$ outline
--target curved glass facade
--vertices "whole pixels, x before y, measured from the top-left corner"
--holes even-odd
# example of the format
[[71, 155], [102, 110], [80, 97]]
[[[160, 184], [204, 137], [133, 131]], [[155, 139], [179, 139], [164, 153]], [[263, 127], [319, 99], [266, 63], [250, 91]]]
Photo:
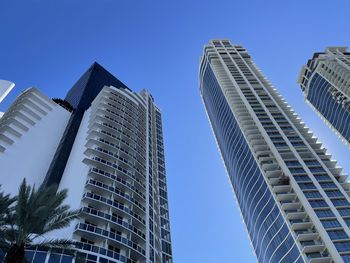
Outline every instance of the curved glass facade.
[[350, 127], [349, 123], [350, 117], [350, 54], [345, 47], [328, 47], [323, 53], [315, 53], [311, 59], [302, 68], [298, 80], [304, 94], [305, 98], [324, 121], [343, 139], [346, 144], [350, 145]]
[[256, 66], [243, 46], [233, 45], [227, 40], [214, 40], [205, 46], [200, 68], [200, 86], [202, 98], [220, 151], [231, 182], [258, 261], [271, 263], [284, 262], [348, 262], [350, 254], [350, 233], [348, 216], [350, 218], [350, 185], [335, 162], [331, 160], [326, 151], [278, 92], [267, 80]]
[[309, 82], [307, 95], [306, 99], [312, 104], [321, 115], [321, 116], [327, 120], [346, 141], [350, 142], [350, 108], [346, 107], [339, 101], [337, 101], [334, 95], [333, 88], [332, 84], [330, 83], [319, 74], [316, 72]]
[[218, 144], [238, 201], [240, 206], [241, 212], [248, 230], [254, 250], [259, 262], [280, 262], [284, 257], [286, 262], [304, 262], [301, 258], [297, 247], [287, 227], [286, 222], [283, 217], [260, 170], [239, 126], [225, 98], [209, 64], [203, 73], [203, 80], [201, 88], [203, 98], [214, 133]]

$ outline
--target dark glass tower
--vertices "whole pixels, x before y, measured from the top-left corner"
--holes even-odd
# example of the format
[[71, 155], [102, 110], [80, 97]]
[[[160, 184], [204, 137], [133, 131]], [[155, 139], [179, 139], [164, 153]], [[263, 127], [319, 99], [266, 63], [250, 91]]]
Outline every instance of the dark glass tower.
[[91, 65], [91, 66], [80, 78], [69, 91], [66, 96], [65, 101], [69, 103], [73, 107], [73, 111], [53, 160], [48, 171], [44, 182], [48, 185], [55, 183], [55, 184], [59, 184], [63, 173], [71, 150], [77, 134], [82, 119], [85, 111], [89, 108], [92, 102], [102, 89], [105, 86], [112, 86], [124, 89], [129, 89], [124, 84], [96, 62]]
[[245, 48], [239, 45], [233, 45], [229, 40], [212, 40], [204, 49], [199, 75], [201, 95], [220, 151], [231, 182], [258, 261], [262, 263], [320, 262], [350, 262], [350, 210], [349, 183], [326, 151], [273, 86], [268, 81], [254, 63]]
[[298, 83], [300, 84], [306, 100], [308, 103], [315, 111], [336, 133], [348, 146], [350, 142], [350, 54], [345, 47], [328, 47], [324, 53], [315, 53], [312, 58], [307, 63], [307, 65], [303, 66], [299, 76]]

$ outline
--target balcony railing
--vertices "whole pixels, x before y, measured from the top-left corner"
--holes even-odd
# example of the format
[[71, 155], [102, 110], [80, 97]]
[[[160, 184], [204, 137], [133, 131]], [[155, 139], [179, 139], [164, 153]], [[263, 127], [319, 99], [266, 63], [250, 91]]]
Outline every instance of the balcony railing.
[[145, 219], [142, 218], [142, 217], [135, 213], [130, 209], [122, 204], [119, 203], [104, 197], [99, 195], [86, 192], [85, 194], [84, 192], [83, 198], [87, 198], [91, 199], [104, 203], [109, 206], [111, 206], [120, 210], [136, 219], [144, 225], [145, 225]]
[[92, 208], [84, 207], [83, 207], [82, 211], [85, 213], [102, 218], [103, 218], [123, 227], [129, 230], [137, 235], [143, 239], [145, 239], [145, 234], [140, 230], [136, 227], [116, 217], [111, 215], [97, 210]]
[[128, 247], [137, 251], [142, 255], [144, 256], [145, 254], [145, 250], [140, 246], [134, 242], [125, 238], [118, 234], [99, 228], [92, 225], [89, 225], [84, 223], [80, 223], [75, 226], [75, 230], [81, 230], [91, 232], [108, 238], [119, 242], [127, 246]]

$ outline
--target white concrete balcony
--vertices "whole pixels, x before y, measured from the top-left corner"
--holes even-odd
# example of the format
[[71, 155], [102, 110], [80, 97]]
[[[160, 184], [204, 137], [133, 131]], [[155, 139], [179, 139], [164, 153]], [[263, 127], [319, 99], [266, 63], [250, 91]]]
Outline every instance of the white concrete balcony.
[[[292, 223], [291, 229], [294, 230], [298, 230], [309, 229], [314, 225], [310, 222], [296, 222], [296, 223]], [[293, 220], [291, 221], [293, 222]]]
[[76, 225], [75, 230], [76, 233], [83, 233], [91, 238], [100, 238], [105, 240], [107, 238], [113, 245], [113, 243], [118, 246], [121, 246], [126, 250], [130, 251], [130, 254], [133, 258], [138, 259], [143, 259], [145, 255], [145, 248], [136, 243], [131, 241], [124, 237], [117, 234], [104, 229], [99, 228], [94, 226], [82, 223], [80, 223]]
[[89, 171], [88, 175], [92, 178], [100, 181], [107, 184], [117, 184], [119, 188], [120, 188], [126, 191], [130, 191], [134, 194], [131, 195], [138, 200], [140, 202], [146, 201], [145, 200], [145, 190], [144, 188], [142, 192], [140, 188], [135, 187], [135, 183], [132, 181], [125, 180], [123, 177], [109, 173], [103, 170], [96, 168], [91, 168]]
[[319, 234], [312, 231], [306, 231], [303, 233], [296, 233], [297, 237], [298, 242], [299, 241], [303, 241], [316, 240], [318, 237], [319, 239]]
[[309, 263], [330, 263], [334, 262], [332, 258], [333, 257], [328, 256], [327, 257], [313, 258], [309, 258]]
[[287, 212], [289, 211], [293, 211], [301, 209], [302, 207], [300, 203], [301, 202], [297, 202], [291, 201], [293, 202], [283, 203], [281, 207], [282, 209], [283, 210]]
[[300, 211], [296, 212], [289, 212], [286, 217], [288, 221], [289, 220], [298, 219], [302, 219], [306, 218], [307, 215], [305, 211]]
[[290, 201], [295, 200], [296, 196], [296, 194], [294, 193], [288, 193], [284, 194], [278, 194], [277, 196], [277, 200], [280, 201]]
[[143, 244], [146, 242], [145, 228], [142, 230], [125, 221], [118, 218], [108, 213], [103, 212], [92, 208], [84, 207], [83, 206], [84, 219], [90, 221], [88, 222], [93, 222], [93, 220], [97, 220], [101, 221], [102, 220], [107, 222], [114, 228], [119, 231], [124, 233], [128, 233], [131, 237], [131, 240], [138, 243]]
[[98, 169], [103, 170], [109, 173], [109, 174], [113, 174], [114, 176], [118, 176], [122, 178], [126, 181], [132, 181], [134, 185], [134, 186], [143, 191], [145, 188], [145, 179], [139, 178], [134, 175], [118, 169], [112, 166], [105, 162], [100, 161], [96, 158], [92, 159], [88, 158], [84, 158], [83, 162], [89, 165]]
[[273, 187], [273, 191], [277, 194], [282, 193], [289, 193], [291, 190], [291, 186], [289, 185], [278, 185]]

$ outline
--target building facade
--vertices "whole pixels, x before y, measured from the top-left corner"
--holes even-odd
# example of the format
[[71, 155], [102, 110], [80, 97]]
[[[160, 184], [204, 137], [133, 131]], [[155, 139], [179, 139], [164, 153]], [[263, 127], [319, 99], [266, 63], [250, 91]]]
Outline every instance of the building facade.
[[14, 83], [6, 80], [0, 80], [0, 103], [1, 103], [3, 99], [7, 96], [14, 87], [15, 85]]
[[[122, 263], [172, 263], [172, 257], [164, 155], [161, 111], [155, 104], [152, 96], [144, 90], [136, 94], [96, 62], [78, 81], [68, 93], [65, 99], [57, 99], [51, 100], [35, 89], [30, 89], [19, 96], [0, 121], [0, 167], [8, 160], [14, 160], [6, 166], [11, 175], [22, 169], [29, 183], [59, 184], [59, 189], [68, 189], [67, 203], [74, 209], [82, 209], [83, 213], [82, 217], [67, 228], [53, 233], [53, 237], [72, 238], [78, 242], [78, 258], [80, 262]], [[72, 262], [73, 257], [54, 251], [50, 253], [38, 249], [26, 252], [28, 261], [37, 263]], [[14, 161], [21, 158], [18, 153], [26, 154], [33, 148], [30, 159], [38, 165], [25, 173], [26, 165], [20, 168], [14, 167]], [[23, 177], [19, 178], [17, 188], [3, 181], [5, 174], [1, 174], [2, 189], [15, 193]], [[44, 138], [46, 143], [41, 143], [46, 150], [43, 152], [33, 147]], [[43, 130], [38, 126], [42, 123]]]
[[339, 168], [326, 151], [287, 103], [256, 66], [244, 47], [232, 44], [229, 40], [212, 40], [204, 49], [199, 71], [200, 90], [210, 123], [243, 217], [254, 251], [259, 262], [281, 263], [304, 262], [350, 262], [350, 213], [349, 184]]
[[345, 47], [329, 47], [322, 53], [315, 53], [311, 59], [302, 68], [298, 80], [306, 100], [308, 103], [318, 114], [336, 133], [349, 147], [350, 143], [350, 54]]

